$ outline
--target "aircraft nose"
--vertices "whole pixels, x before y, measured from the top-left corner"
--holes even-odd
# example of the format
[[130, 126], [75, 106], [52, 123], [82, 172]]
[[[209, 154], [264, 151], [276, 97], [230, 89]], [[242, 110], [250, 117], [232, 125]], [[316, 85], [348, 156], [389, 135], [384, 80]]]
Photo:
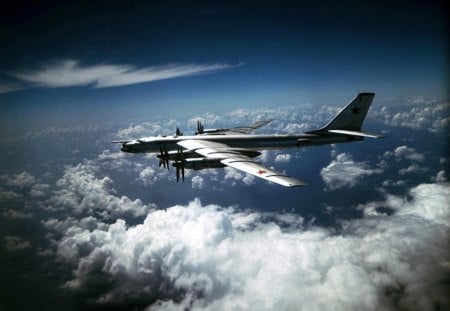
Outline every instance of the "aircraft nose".
[[129, 152], [129, 146], [128, 148], [127, 143], [123, 143], [121, 149], [121, 151], [125, 152]]

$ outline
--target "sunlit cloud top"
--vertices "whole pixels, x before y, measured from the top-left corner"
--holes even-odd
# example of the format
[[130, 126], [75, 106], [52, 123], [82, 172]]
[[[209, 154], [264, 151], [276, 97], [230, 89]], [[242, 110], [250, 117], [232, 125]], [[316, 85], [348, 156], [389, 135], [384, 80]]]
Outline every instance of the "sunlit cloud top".
[[171, 64], [163, 66], [157, 66], [138, 68], [131, 65], [102, 64], [86, 66], [80, 65], [79, 61], [70, 59], [45, 66], [39, 69], [13, 73], [12, 76], [27, 84], [27, 87], [45, 87], [52, 88], [76, 86], [86, 86], [91, 85], [95, 88], [103, 88], [121, 86], [189, 76], [208, 74], [234, 68], [241, 65], [217, 64], [207, 64], [203, 65], [195, 64]]

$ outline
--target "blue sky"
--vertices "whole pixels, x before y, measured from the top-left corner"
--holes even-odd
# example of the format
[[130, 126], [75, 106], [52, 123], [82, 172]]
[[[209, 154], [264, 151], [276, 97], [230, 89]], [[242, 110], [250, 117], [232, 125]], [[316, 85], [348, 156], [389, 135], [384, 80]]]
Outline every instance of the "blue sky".
[[[423, 310], [448, 309], [450, 208], [449, 164], [448, 39], [444, 1], [251, 1], [247, 2], [177, 1], [43, 1], [38, 4], [12, 1], [0, 5], [0, 255], [0, 309], [21, 310], [36, 308], [51, 310], [179, 310], [286, 310], [294, 308], [329, 310]], [[360, 91], [376, 92], [363, 129], [387, 135], [387, 139], [367, 139], [356, 143], [264, 152], [259, 159], [265, 164], [309, 183], [305, 188], [287, 189], [230, 169], [187, 171], [185, 183], [176, 183], [175, 171], [159, 168], [155, 155], [125, 154], [111, 141], [174, 133], [177, 126], [186, 134], [193, 133], [199, 119], [211, 128], [248, 125], [258, 120], [275, 119], [256, 133], [297, 133], [321, 127]]]
[[[149, 108], [156, 109], [163, 104], [176, 105], [178, 111], [184, 106], [200, 108], [214, 104], [218, 109], [224, 106], [263, 105], [292, 103], [316, 99], [328, 104], [335, 98], [339, 101], [358, 91], [375, 91], [381, 99], [404, 96], [414, 89], [416, 95], [445, 95], [447, 84], [447, 37], [443, 2], [402, 1], [370, 2], [351, 1], [316, 3], [290, 1], [278, 3], [267, 1], [242, 4], [238, 2], [217, 3], [205, 2], [137, 2], [131, 6], [120, 2], [71, 2], [59, 3], [51, 1], [43, 4], [4, 4], [2, 20], [2, 49], [0, 56], [0, 81], [5, 90], [2, 96], [2, 109], [20, 106], [38, 105], [48, 115], [61, 106], [82, 105], [113, 109], [119, 112]], [[136, 80], [105, 89], [95, 89], [88, 83], [78, 87], [47, 85], [35, 77], [45, 68], [57, 67], [71, 61], [77, 62], [77, 67], [96, 69], [100, 66], [128, 66], [136, 70], [168, 66], [206, 66], [223, 65], [223, 69], [201, 71], [204, 75], [137, 84]], [[5, 92], [15, 87], [24, 88], [13, 92]]]

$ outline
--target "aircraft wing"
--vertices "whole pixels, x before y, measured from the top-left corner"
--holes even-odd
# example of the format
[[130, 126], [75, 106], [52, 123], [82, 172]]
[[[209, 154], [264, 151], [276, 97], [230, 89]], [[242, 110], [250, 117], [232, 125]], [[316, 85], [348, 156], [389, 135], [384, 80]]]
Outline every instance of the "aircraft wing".
[[252, 175], [287, 187], [305, 186], [306, 183], [277, 171], [270, 169], [264, 166], [259, 162], [255, 161], [249, 157], [239, 152], [239, 150], [234, 150], [226, 144], [202, 140], [183, 140], [177, 143], [180, 146], [196, 153], [204, 157], [211, 159], [216, 159], [225, 165]]
[[270, 119], [266, 120], [258, 121], [249, 126], [240, 127], [236, 127], [228, 130], [232, 133], [234, 133], [247, 134], [251, 132], [268, 124], [273, 121], [273, 119]]
[[264, 126], [273, 121], [273, 119], [267, 119], [269, 120], [264, 120], [258, 121], [252, 124], [253, 125], [238, 127], [230, 128], [208, 129], [204, 129], [202, 123], [198, 122], [197, 130], [196, 134], [207, 135], [229, 135], [244, 134], [248, 134], [255, 130]]

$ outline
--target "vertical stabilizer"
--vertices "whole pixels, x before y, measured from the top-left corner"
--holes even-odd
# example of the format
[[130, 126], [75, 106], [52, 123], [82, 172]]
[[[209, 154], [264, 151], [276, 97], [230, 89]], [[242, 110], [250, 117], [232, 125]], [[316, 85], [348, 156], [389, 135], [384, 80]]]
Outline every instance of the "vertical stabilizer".
[[335, 118], [330, 121], [327, 125], [318, 130], [312, 131], [308, 133], [321, 133], [326, 132], [330, 130], [339, 130], [360, 131], [364, 120], [370, 106], [375, 95], [374, 93], [359, 93], [348, 105], [337, 114]]

